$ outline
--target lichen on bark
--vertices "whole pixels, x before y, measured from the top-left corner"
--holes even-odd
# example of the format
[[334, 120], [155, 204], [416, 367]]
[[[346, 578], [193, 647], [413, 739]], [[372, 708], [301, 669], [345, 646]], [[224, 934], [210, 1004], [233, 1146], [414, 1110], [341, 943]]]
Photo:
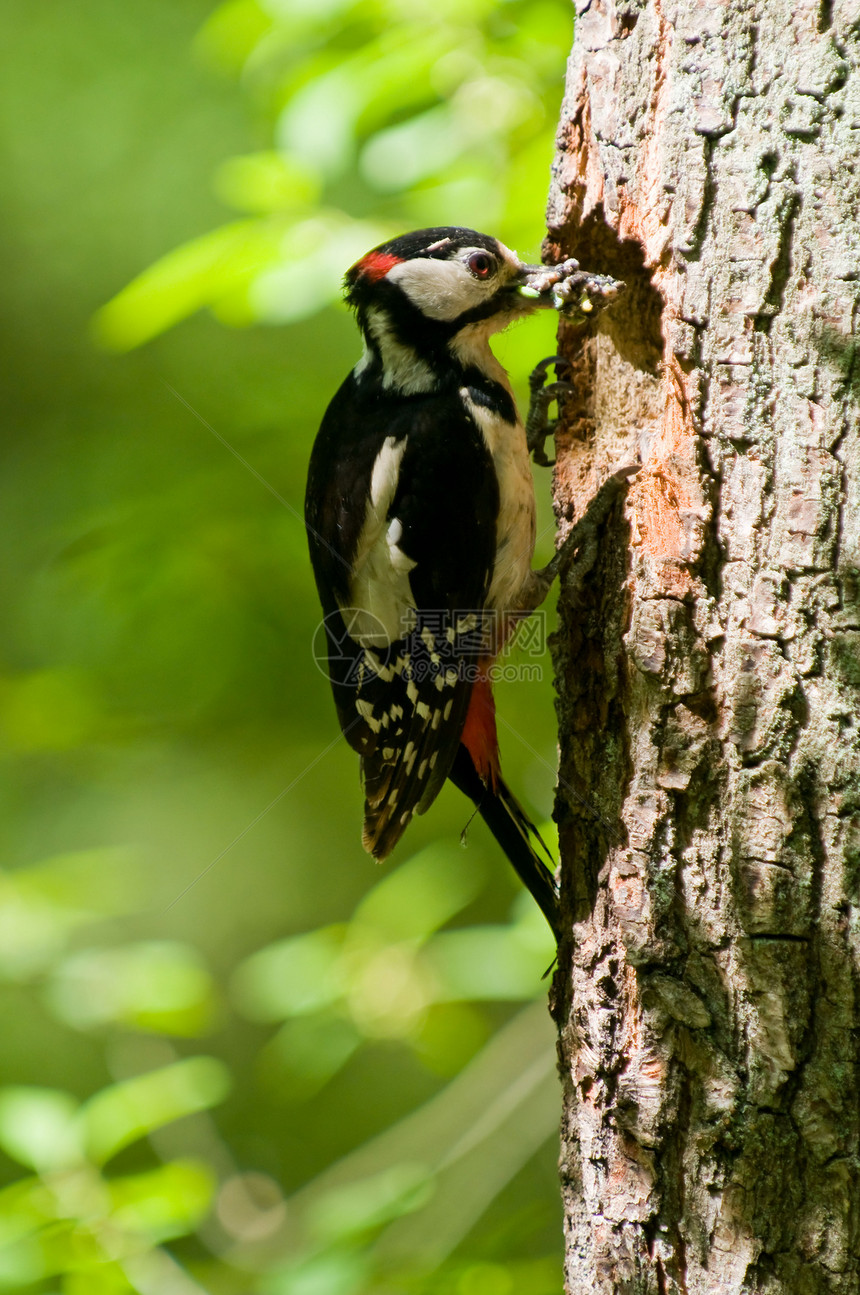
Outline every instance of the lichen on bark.
[[639, 455], [643, 465], [602, 549], [597, 574], [563, 589], [557, 649], [561, 758], [557, 811], [570, 938], [562, 949], [553, 993], [565, 1097], [562, 1160], [569, 1293], [803, 1295], [860, 1292], [860, 438], [855, 336], [860, 270], [860, 4], [766, 4], [761, 0], [581, 0], [548, 207], [548, 250], [627, 281], [627, 295], [585, 341], [563, 325], [559, 342], [571, 359], [576, 390], [566, 407], [554, 488], [559, 519], [568, 524], [613, 465]]

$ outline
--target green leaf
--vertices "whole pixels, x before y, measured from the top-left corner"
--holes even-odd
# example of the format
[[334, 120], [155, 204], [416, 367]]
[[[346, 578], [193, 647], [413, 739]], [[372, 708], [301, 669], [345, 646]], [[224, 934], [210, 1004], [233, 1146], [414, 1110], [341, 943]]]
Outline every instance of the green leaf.
[[138, 1289], [129, 1279], [119, 1262], [106, 1262], [97, 1259], [85, 1265], [82, 1271], [64, 1272], [63, 1277], [63, 1295], [125, 1295]]
[[434, 844], [414, 856], [378, 883], [357, 908], [353, 920], [356, 927], [367, 927], [394, 940], [424, 939], [468, 905], [478, 894], [484, 882], [484, 871], [477, 857], [451, 845]]
[[113, 1222], [122, 1227], [145, 1235], [153, 1241], [159, 1242], [192, 1232], [206, 1215], [211, 1207], [216, 1181], [213, 1171], [206, 1165], [197, 1161], [177, 1160], [151, 1171], [110, 1181], [109, 1188]]
[[428, 177], [441, 172], [451, 165], [469, 143], [458, 130], [458, 124], [447, 104], [432, 109], [401, 124], [379, 132], [363, 149], [360, 162], [361, 173], [370, 185], [384, 193], [407, 189]]
[[274, 1271], [264, 1277], [260, 1289], [263, 1295], [360, 1295], [367, 1290], [367, 1261], [365, 1257], [348, 1251], [327, 1252]]
[[230, 1087], [229, 1073], [221, 1061], [200, 1055], [121, 1082], [98, 1093], [85, 1104], [81, 1112], [86, 1147], [91, 1157], [100, 1164], [135, 1140], [177, 1119], [211, 1107], [224, 1099]]
[[0, 1091], [0, 1144], [12, 1158], [40, 1172], [73, 1164], [82, 1158], [83, 1151], [77, 1119], [78, 1104], [70, 1094], [54, 1089], [31, 1087], [10, 1087]]
[[218, 196], [227, 204], [239, 210], [263, 214], [279, 211], [300, 210], [315, 202], [319, 195], [320, 183], [315, 170], [309, 166], [275, 151], [268, 151], [231, 158], [222, 163], [215, 176], [215, 188]]
[[249, 299], [251, 308], [258, 317], [269, 322], [287, 323], [305, 318], [340, 297], [345, 269], [385, 236], [381, 226], [347, 219], [341, 212], [328, 211], [292, 227], [281, 243], [278, 260], [257, 277], [250, 290]]
[[344, 927], [332, 926], [282, 940], [255, 953], [239, 967], [233, 981], [233, 996], [240, 1009], [249, 1019], [267, 1022], [315, 1012], [335, 1002], [342, 996], [344, 988], [341, 960]]
[[548, 929], [545, 942], [537, 944], [520, 938], [516, 927], [487, 926], [440, 933], [422, 949], [421, 960], [437, 982], [437, 1001], [479, 1000], [525, 1001], [544, 995], [547, 988], [542, 977], [553, 960], [555, 950]]
[[339, 65], [330, 71], [311, 80], [293, 98], [288, 108], [282, 113], [277, 132], [278, 144], [309, 166], [315, 166], [323, 176], [332, 177], [343, 171], [354, 150], [354, 123], [363, 105], [360, 88], [348, 65]]
[[197, 51], [203, 59], [226, 72], [237, 74], [263, 38], [273, 27], [272, 18], [256, 0], [228, 0], [216, 8], [199, 32], [195, 43]]
[[434, 1188], [434, 1177], [425, 1165], [403, 1163], [358, 1182], [330, 1190], [315, 1201], [307, 1221], [311, 1231], [319, 1240], [328, 1244], [345, 1240], [376, 1229], [389, 1222], [419, 1209], [429, 1200]]
[[32, 1176], [20, 1179], [0, 1190], [0, 1272], [3, 1266], [2, 1260], [11, 1244], [25, 1238], [56, 1217], [56, 1199], [41, 1178]]
[[139, 345], [205, 306], [216, 306], [220, 301], [234, 299], [237, 293], [246, 292], [260, 271], [278, 259], [283, 229], [283, 225], [259, 220], [245, 220], [223, 226], [168, 253], [141, 274], [99, 311], [95, 320], [96, 338], [108, 349], [123, 351]]
[[212, 982], [199, 954], [187, 945], [166, 941], [151, 941], [109, 949], [88, 949], [66, 958], [56, 971], [46, 990], [47, 999], [53, 1011], [72, 1026], [85, 1029], [111, 1022], [119, 1022], [138, 1029], [185, 1036], [199, 1034], [211, 1023], [214, 1007]]
[[261, 1065], [270, 1075], [270, 1087], [280, 1095], [281, 1099], [295, 1101], [306, 1100], [317, 1092], [341, 1070], [363, 1041], [363, 1037], [352, 1022], [326, 1013], [311, 1017], [297, 1017], [287, 1021], [262, 1054]]
[[72, 852], [8, 873], [0, 873], [0, 976], [23, 982], [44, 970], [61, 956], [73, 931], [102, 917], [128, 911], [140, 898], [139, 885], [140, 877], [133, 865], [133, 856], [127, 851], [107, 849]]
[[17, 751], [59, 751], [72, 750], [81, 746], [99, 731], [101, 717], [90, 679], [82, 673], [65, 669], [50, 669], [7, 677], [0, 685], [0, 730], [8, 746]]
[[21, 1291], [40, 1279], [46, 1273], [43, 1252], [38, 1237], [26, 1237], [4, 1246], [0, 1247], [0, 1290]]

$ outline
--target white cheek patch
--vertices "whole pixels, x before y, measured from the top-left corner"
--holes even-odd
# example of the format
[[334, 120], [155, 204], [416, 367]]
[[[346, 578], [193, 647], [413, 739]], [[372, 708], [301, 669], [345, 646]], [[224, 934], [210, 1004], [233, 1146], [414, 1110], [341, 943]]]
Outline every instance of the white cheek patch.
[[[496, 293], [500, 285], [498, 275], [493, 275], [486, 281], [478, 280], [471, 274], [462, 260], [442, 261], [429, 258], [416, 258], [394, 266], [386, 276], [389, 281], [395, 283], [424, 315], [440, 321], [451, 321], [466, 311], [482, 305]], [[467, 249], [462, 254], [464, 258], [482, 249]]]

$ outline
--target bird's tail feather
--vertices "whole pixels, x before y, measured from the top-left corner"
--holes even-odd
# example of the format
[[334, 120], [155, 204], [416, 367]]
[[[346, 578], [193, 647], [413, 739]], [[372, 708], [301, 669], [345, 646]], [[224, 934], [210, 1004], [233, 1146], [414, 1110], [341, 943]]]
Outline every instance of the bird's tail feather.
[[498, 777], [494, 788], [487, 786], [477, 772], [465, 747], [460, 746], [449, 774], [451, 781], [473, 801], [492, 834], [542, 911], [557, 940], [561, 934], [558, 891], [553, 873], [538, 853], [535, 842], [539, 843], [551, 862], [551, 857], [536, 828], [502, 779]]

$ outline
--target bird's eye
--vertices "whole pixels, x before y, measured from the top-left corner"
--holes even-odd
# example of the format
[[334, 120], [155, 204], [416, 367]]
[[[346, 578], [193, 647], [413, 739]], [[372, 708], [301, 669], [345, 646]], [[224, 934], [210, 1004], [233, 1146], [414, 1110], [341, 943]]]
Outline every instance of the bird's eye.
[[489, 277], [494, 268], [494, 262], [492, 257], [486, 252], [475, 252], [469, 258], [467, 264], [470, 271], [477, 279], [485, 279]]

